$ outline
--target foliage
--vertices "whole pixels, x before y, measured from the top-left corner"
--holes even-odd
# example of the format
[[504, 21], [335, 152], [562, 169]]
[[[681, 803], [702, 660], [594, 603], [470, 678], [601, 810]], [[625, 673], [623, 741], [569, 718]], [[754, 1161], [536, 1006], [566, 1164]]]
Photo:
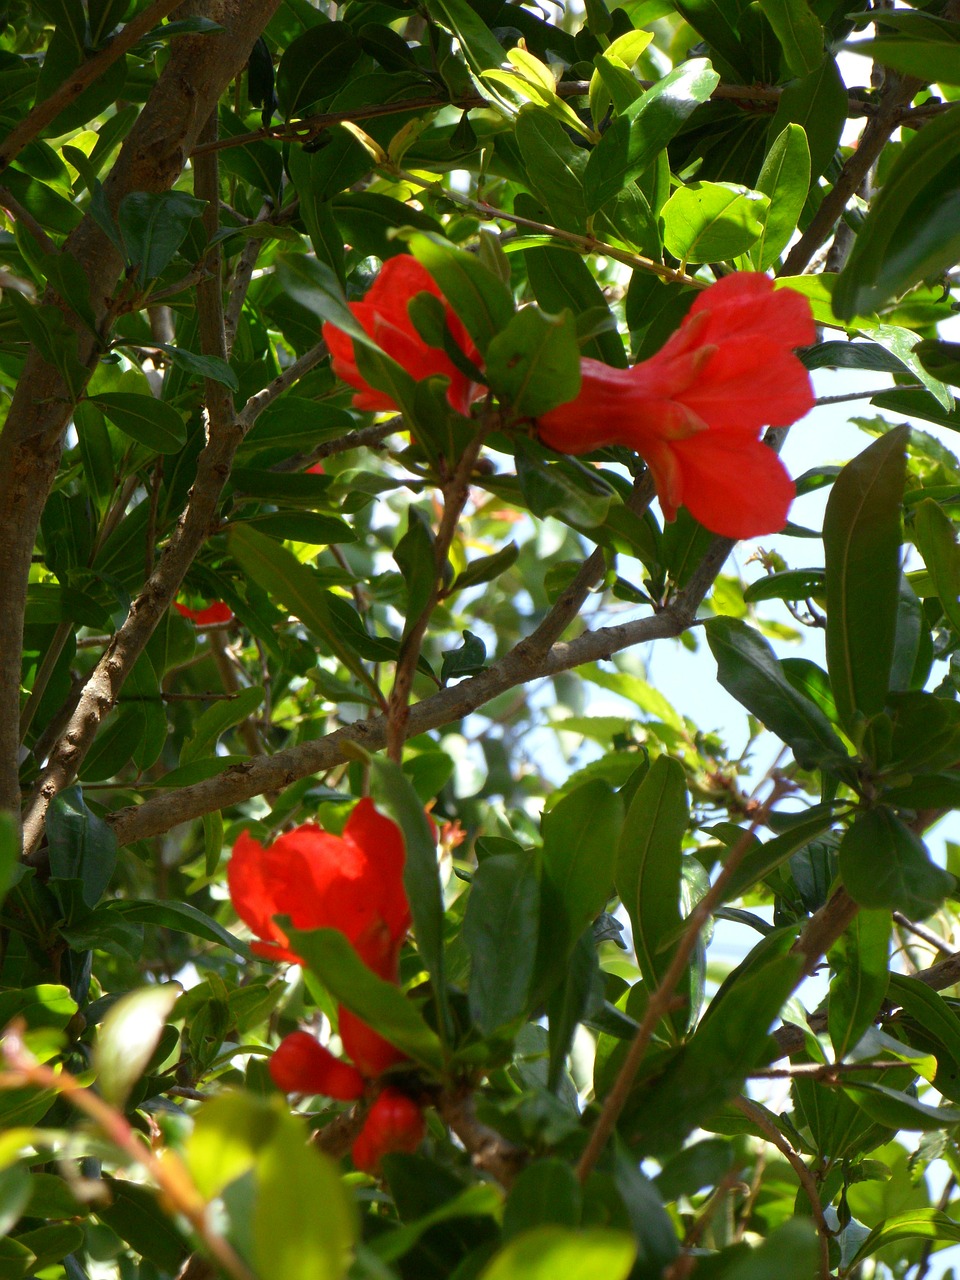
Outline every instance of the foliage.
[[[932, 858], [925, 834], [960, 803], [960, 462], [925, 425], [956, 431], [960, 349], [945, 326], [958, 308], [960, 10], [952, 0], [857, 12], [835, 0], [589, 0], [566, 11], [499, 0], [353, 0], [319, 8], [304, 0], [8, 0], [0, 29], [0, 1029], [0, 1275], [367, 1280], [712, 1277], [732, 1280], [927, 1273], [933, 1252], [960, 1241], [960, 1039], [956, 848]], [[821, 529], [794, 523], [742, 575], [716, 515], [762, 474], [783, 477], [728, 391], [723, 431], [750, 431], [750, 472], [695, 448], [717, 335], [690, 355], [690, 382], [638, 431], [607, 433], [619, 392], [669, 370], [732, 273], [768, 273], [819, 326], [803, 366], [869, 372], [864, 448], [841, 467], [827, 450], [798, 481], [798, 493], [829, 492]], [[252, 870], [263, 951], [230, 903], [226, 872], [234, 845], [276, 869], [285, 849], [347, 850], [362, 825], [390, 820], [404, 836], [403, 894], [380, 968], [346, 923], [326, 918], [310, 885]], [[647, 678], [644, 645], [692, 647], [745, 714], [721, 733], [680, 714]], [[309, 1068], [339, 1099], [281, 1093], [268, 1064], [282, 1039], [288, 1085]], [[683, 403], [685, 498], [669, 487], [675, 407]], [[334, 1059], [366, 1033], [386, 1052], [366, 1072]], [[758, 310], [739, 376], [770, 374]], [[767, 445], [777, 450], [795, 416], [769, 404]], [[718, 919], [739, 938], [733, 966], [712, 942]]]

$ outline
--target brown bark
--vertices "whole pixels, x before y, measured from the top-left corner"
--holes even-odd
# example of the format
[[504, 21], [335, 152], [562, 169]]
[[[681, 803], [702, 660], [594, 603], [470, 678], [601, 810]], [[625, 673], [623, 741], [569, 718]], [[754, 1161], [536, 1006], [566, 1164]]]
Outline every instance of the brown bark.
[[[58, 370], [33, 349], [28, 358], [0, 440], [0, 698], [0, 808], [19, 812], [18, 757], [19, 690], [23, 619], [30, 562], [43, 505], [58, 470], [64, 432], [72, 414], [74, 397]], [[123, 197], [133, 191], [158, 192], [171, 188], [225, 87], [247, 60], [254, 42], [272, 14], [277, 0], [209, 0], [200, 10], [223, 26], [222, 33], [176, 38], [169, 61], [103, 185], [109, 207], [115, 211]], [[89, 215], [69, 237], [62, 251], [76, 257], [88, 277], [93, 311], [100, 327], [108, 324], [112, 296], [123, 267], [120, 255]], [[79, 360], [91, 370], [98, 355], [96, 339], [67, 311], [66, 320], [77, 330]]]

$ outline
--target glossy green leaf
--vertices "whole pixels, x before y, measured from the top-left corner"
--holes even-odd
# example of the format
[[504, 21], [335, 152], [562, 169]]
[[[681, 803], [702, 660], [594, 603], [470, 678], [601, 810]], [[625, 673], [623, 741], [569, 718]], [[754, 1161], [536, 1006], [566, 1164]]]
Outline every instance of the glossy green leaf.
[[587, 211], [593, 213], [643, 172], [654, 160], [700, 103], [705, 102], [718, 84], [720, 78], [706, 59], [694, 59], [676, 68], [649, 90], [626, 112], [615, 120], [592, 151], [584, 173], [584, 188]]
[[92, 812], [86, 804], [80, 787], [75, 785], [61, 791], [53, 800], [48, 811], [47, 830], [51, 878], [67, 881], [74, 880], [80, 882], [80, 890], [84, 904], [91, 909], [101, 900], [112, 878], [117, 860], [117, 842], [112, 830], [102, 818]]
[[412, 1002], [406, 998], [397, 986], [380, 978], [364, 964], [344, 934], [335, 929], [319, 929], [304, 933], [285, 924], [284, 929], [296, 953], [338, 1001], [375, 1029], [385, 1039], [428, 1068], [439, 1069], [443, 1061], [442, 1047], [436, 1033], [429, 1027]]
[[895, 639], [900, 577], [900, 505], [904, 483], [907, 428], [899, 427], [880, 438], [845, 466], [832, 488], [824, 520], [827, 616], [826, 646], [827, 664], [841, 722], [849, 729], [856, 723], [857, 712], [869, 717], [882, 709], [888, 689]]
[[217, 922], [190, 903], [169, 901], [156, 901], [145, 897], [127, 900], [118, 900], [107, 903], [103, 909], [112, 912], [127, 922], [149, 924], [179, 932], [227, 947], [233, 953], [245, 959], [249, 958], [249, 949], [246, 943], [242, 942]]
[[529, 175], [531, 190], [547, 207], [558, 226], [577, 232], [586, 230], [586, 213], [583, 191], [583, 175], [589, 153], [574, 143], [557, 120], [541, 107], [530, 105], [523, 108], [518, 115], [515, 127], [517, 142]]
[[[524, 256], [530, 283], [538, 302], [547, 311], [557, 313], [568, 307], [576, 317], [595, 308], [610, 310], [602, 291], [582, 258], [573, 252], [555, 246], [545, 246], [526, 250]], [[616, 331], [609, 330], [593, 336], [582, 348], [583, 355], [600, 360], [617, 368], [625, 368], [627, 363], [622, 340]]]
[[418, 623], [424, 610], [433, 599], [437, 581], [435, 539], [429, 523], [421, 512], [412, 506], [408, 510], [408, 528], [397, 544], [393, 555], [407, 586], [407, 605], [405, 617], [405, 633]]
[[911, 919], [922, 918], [930, 914], [953, 888], [954, 879], [932, 862], [922, 841], [888, 808], [874, 808], [859, 816], [843, 837], [839, 850], [840, 875], [849, 894], [863, 907], [902, 911]]
[[901, 12], [885, 15], [875, 39], [852, 42], [849, 47], [858, 53], [906, 75], [914, 76], [926, 83], [935, 82], [947, 85], [960, 83], [960, 23], [931, 13]]
[[343, 1185], [337, 1164], [306, 1140], [307, 1133], [300, 1119], [282, 1113], [274, 1132], [258, 1153], [255, 1167], [257, 1190], [252, 1227], [254, 1260], [260, 1280], [341, 1280], [357, 1233], [354, 1205]]
[[354, 64], [361, 55], [362, 48], [349, 27], [345, 23], [325, 22], [309, 28], [288, 45], [281, 58], [276, 72], [276, 90], [280, 108], [286, 118], [301, 114], [319, 99], [329, 96], [346, 81]]
[[514, 315], [504, 329], [491, 340], [486, 353], [486, 374], [493, 390], [510, 405], [516, 416], [533, 418], [575, 398], [580, 388], [580, 355], [573, 315], [568, 311], [552, 316], [533, 304]]
[[833, 297], [834, 312], [842, 321], [878, 308], [894, 296], [954, 265], [960, 256], [960, 117], [953, 111], [931, 119], [922, 130], [912, 136], [887, 177], [860, 230], [848, 262], [838, 278]]
[[444, 929], [444, 904], [438, 864], [436, 841], [427, 821], [423, 806], [411, 782], [394, 762], [375, 755], [370, 760], [372, 794], [379, 804], [398, 825], [403, 833], [406, 849], [404, 882], [410, 903], [420, 956], [433, 980], [434, 995], [445, 1033], [449, 1023], [446, 986], [443, 937]]
[[857, 1043], [864, 1032], [873, 1022], [885, 998], [889, 981], [888, 957], [892, 923], [890, 913], [883, 910], [861, 910], [829, 953], [830, 966], [836, 975], [831, 979], [828, 1006], [828, 1029], [837, 1060], [841, 1060]]
[[379, 696], [379, 692], [354, 648], [349, 645], [350, 636], [344, 633], [339, 609], [334, 605], [332, 593], [321, 587], [312, 572], [281, 544], [246, 526], [233, 526], [229, 535], [229, 545], [232, 553], [252, 580], [275, 597], [324, 642], [330, 650], [366, 687]]
[[104, 1019], [94, 1053], [94, 1067], [97, 1072], [98, 1089], [108, 1103], [121, 1109], [132, 1088], [146, 1067], [154, 1053], [167, 1020], [181, 992], [179, 984], [167, 983], [162, 985], [142, 988], [128, 993], [113, 1005]]
[[953, 524], [937, 502], [927, 497], [916, 507], [914, 518], [914, 534], [918, 549], [930, 574], [945, 615], [956, 634], [960, 636], [960, 552]]
[[757, 191], [730, 183], [692, 182], [678, 188], [662, 208], [664, 244], [670, 253], [681, 261], [698, 263], [729, 260], [743, 254], [759, 239], [763, 229], [763, 220], [770, 206], [769, 198]]
[[759, 0], [760, 8], [769, 22], [783, 50], [788, 67], [794, 76], [801, 76], [812, 73], [820, 66], [824, 51], [824, 36], [822, 28], [807, 0]]
[[186, 429], [182, 415], [171, 405], [148, 395], [126, 392], [114, 392], [91, 396], [90, 399], [118, 429], [137, 442], [160, 453], [169, 454], [178, 452], [186, 442]]
[[716, 617], [707, 623], [705, 629], [710, 647], [718, 664], [718, 677], [722, 686], [754, 715], [791, 747], [800, 763], [806, 767], [821, 763], [839, 763], [847, 757], [845, 748], [820, 708], [794, 688], [768, 644], [757, 632], [740, 620], [728, 617]]
[[622, 820], [622, 803], [607, 783], [597, 779], [572, 789], [544, 815], [542, 821], [543, 857], [543, 874], [554, 890], [564, 912], [569, 946], [578, 938], [584, 926], [596, 917], [606, 904], [612, 893], [617, 844]]
[[810, 151], [805, 131], [800, 124], [790, 123], [784, 128], [771, 145], [755, 184], [756, 190], [768, 196], [770, 205], [757, 211], [761, 229], [760, 237], [750, 251], [751, 261], [757, 270], [764, 271], [774, 264], [791, 239], [806, 200], [810, 182]]
[[466, 629], [462, 632], [463, 644], [456, 649], [444, 651], [440, 674], [440, 682], [444, 685], [451, 679], [474, 675], [483, 670], [486, 660], [486, 646], [480, 637]]
[[434, 20], [440, 22], [457, 37], [465, 59], [476, 78], [486, 69], [499, 67], [505, 60], [505, 50], [496, 40], [489, 28], [476, 11], [466, 0], [427, 0], [427, 11]]
[[468, 994], [471, 1016], [482, 1034], [489, 1035], [523, 1017], [528, 1011], [536, 956], [540, 911], [539, 878], [534, 854], [522, 853], [494, 855], [483, 859], [474, 875], [463, 926], [464, 941], [470, 953], [472, 964]]
[[124, 197], [117, 212], [117, 222], [127, 259], [136, 269], [141, 286], [158, 277], [177, 252], [193, 222], [204, 210], [207, 203], [178, 190], [157, 193], [132, 192]]
[[881, 1249], [900, 1240], [916, 1239], [934, 1241], [952, 1241], [960, 1244], [960, 1225], [945, 1213], [935, 1208], [918, 1208], [888, 1218], [873, 1229], [860, 1246], [849, 1264], [851, 1268], [858, 1265]]
[[179, 764], [184, 765], [202, 757], [214, 753], [220, 737], [229, 729], [250, 717], [257, 711], [264, 701], [265, 691], [261, 685], [239, 690], [231, 699], [215, 703], [202, 712], [195, 722], [193, 733], [183, 744]]
[[946, 1107], [937, 1107], [926, 1104], [911, 1096], [878, 1083], [864, 1083], [845, 1087], [845, 1092], [873, 1119], [893, 1129], [904, 1129], [910, 1131], [931, 1131], [960, 1125], [960, 1110]]
[[664, 754], [656, 758], [636, 792], [627, 812], [616, 855], [616, 888], [631, 921], [636, 954], [641, 973], [648, 988], [655, 989], [672, 960], [671, 951], [662, 949], [665, 939], [675, 933], [680, 926], [681, 848], [689, 820], [685, 774], [679, 762]]
[[514, 314], [513, 300], [507, 287], [473, 255], [456, 248], [444, 239], [421, 232], [414, 232], [407, 239], [413, 254], [429, 272], [483, 355], [485, 355], [492, 339], [507, 326]]
[[846, 119], [848, 107], [848, 94], [835, 59], [829, 53], [817, 68], [799, 80], [784, 86], [771, 126], [771, 137], [777, 138], [789, 123], [803, 127], [809, 145], [811, 176], [813, 182], [825, 171], [835, 155]]
[[558, 1226], [542, 1226], [524, 1232], [514, 1237], [481, 1273], [479, 1280], [552, 1280], [561, 1275], [567, 1280], [595, 1280], [600, 1275], [606, 1280], [626, 1280], [636, 1256], [636, 1244], [628, 1233], [595, 1227], [574, 1231]]
[[206, 378], [225, 386], [234, 391], [239, 391], [239, 381], [236, 374], [226, 361], [217, 357], [197, 354], [187, 349], [157, 342], [157, 348], [163, 352], [174, 365], [202, 378]]
[[573, 1171], [568, 1162], [555, 1158], [546, 1158], [534, 1162], [525, 1168], [511, 1188], [504, 1210], [503, 1223], [504, 1237], [507, 1241], [525, 1231], [544, 1225], [553, 1225], [573, 1229], [579, 1226], [582, 1204], [581, 1188]]

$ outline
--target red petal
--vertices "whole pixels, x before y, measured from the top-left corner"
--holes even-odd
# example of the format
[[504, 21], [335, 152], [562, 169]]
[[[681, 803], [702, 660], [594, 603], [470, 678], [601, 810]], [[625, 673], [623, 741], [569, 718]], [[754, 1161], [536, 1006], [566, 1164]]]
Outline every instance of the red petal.
[[759, 441], [731, 438], [712, 432], [677, 444], [675, 449], [681, 472], [682, 502], [696, 519], [713, 532], [736, 539], [755, 537], [780, 531], [784, 527], [795, 492], [795, 486], [778, 456]]
[[201, 609], [193, 609], [175, 601], [175, 607], [180, 614], [201, 626], [227, 622], [233, 619], [234, 615], [229, 606], [224, 602], [215, 602]]
[[366, 1079], [376, 1079], [389, 1068], [406, 1059], [406, 1055], [387, 1041], [363, 1021], [341, 1005], [338, 1012], [340, 1038], [349, 1057]]
[[422, 1110], [418, 1104], [396, 1089], [388, 1088], [383, 1090], [371, 1108], [352, 1150], [353, 1162], [358, 1169], [371, 1174], [378, 1174], [383, 1156], [398, 1151], [412, 1153], [417, 1149], [425, 1134], [425, 1124]]
[[363, 1078], [355, 1068], [335, 1057], [306, 1032], [298, 1031], [286, 1036], [270, 1059], [269, 1068], [272, 1079], [283, 1092], [319, 1094], [345, 1101], [355, 1100], [362, 1096], [365, 1088]]
[[406, 853], [403, 835], [396, 823], [379, 812], [369, 798], [362, 798], [354, 809], [344, 829], [344, 838], [362, 851], [371, 866], [370, 887], [376, 898], [379, 915], [386, 926], [390, 937], [394, 942], [402, 940], [410, 927], [411, 915], [403, 880]]

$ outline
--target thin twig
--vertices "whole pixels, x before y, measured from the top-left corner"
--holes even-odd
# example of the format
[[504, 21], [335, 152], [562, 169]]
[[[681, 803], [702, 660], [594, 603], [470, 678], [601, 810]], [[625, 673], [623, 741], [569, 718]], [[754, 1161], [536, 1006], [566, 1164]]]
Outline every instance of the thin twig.
[[[230, 282], [229, 294], [225, 314], [225, 333], [226, 347], [228, 355], [232, 350], [239, 322], [256, 263], [263, 245], [263, 240], [250, 235], [244, 244]], [[266, 198], [258, 214], [254, 225], [262, 224], [269, 221], [273, 210], [273, 201]]]
[[662, 1272], [662, 1280], [685, 1280], [695, 1269], [698, 1257], [692, 1252], [700, 1243], [707, 1229], [729, 1193], [739, 1185], [743, 1186], [741, 1176], [745, 1163], [738, 1159], [717, 1184], [707, 1203], [703, 1206], [687, 1232], [682, 1243], [680, 1255]]
[[57, 1071], [36, 1061], [24, 1046], [21, 1027], [14, 1024], [7, 1028], [2, 1041], [2, 1050], [11, 1070], [0, 1078], [0, 1087], [20, 1087], [27, 1085], [60, 1093], [95, 1122], [109, 1141], [132, 1161], [146, 1169], [169, 1204], [188, 1221], [212, 1258], [233, 1280], [257, 1280], [226, 1239], [216, 1233], [208, 1221], [206, 1203], [177, 1154], [168, 1149], [160, 1157], [129, 1124], [123, 1115], [64, 1070]]
[[779, 1150], [795, 1171], [810, 1204], [812, 1216], [817, 1229], [820, 1252], [820, 1271], [822, 1280], [830, 1280], [829, 1243], [833, 1233], [826, 1221], [817, 1186], [813, 1176], [801, 1157], [793, 1148], [761, 1108], [743, 1096], [734, 1099], [734, 1105], [753, 1124], [762, 1131], [769, 1142]]
[[872, 399], [877, 396], [893, 391], [907, 391], [924, 390], [922, 384], [900, 384], [858, 392], [819, 397], [814, 402], [815, 406], [819, 406], [843, 403], [863, 399]]
[[478, 423], [478, 429], [465, 449], [448, 481], [443, 486], [443, 512], [434, 542], [434, 575], [430, 593], [417, 618], [407, 620], [407, 627], [399, 650], [393, 686], [389, 698], [387, 712], [387, 753], [389, 758], [397, 763], [402, 762], [403, 746], [406, 740], [410, 693], [425, 634], [434, 610], [439, 602], [444, 568], [469, 494], [470, 480], [488, 430]]
[[177, 6], [180, 0], [155, 0], [152, 4], [129, 23], [98, 52], [75, 71], [50, 95], [37, 103], [24, 119], [9, 133], [0, 145], [0, 171], [6, 168], [22, 149], [78, 97], [83, 90], [101, 77], [109, 66], [120, 58]]
[[238, 416], [239, 421], [244, 430], [249, 429], [267, 406], [309, 372], [327, 356], [328, 350], [326, 343], [321, 341], [297, 360], [262, 390], [251, 397]]
[[904, 929], [910, 932], [927, 943], [944, 956], [954, 956], [958, 955], [957, 949], [950, 945], [940, 936], [922, 924], [911, 920], [899, 911], [894, 911], [892, 915], [894, 921]]
[[323, 442], [315, 447], [308, 455], [299, 455], [278, 462], [270, 469], [277, 472], [288, 472], [304, 470], [328, 457], [360, 448], [377, 448], [391, 435], [403, 429], [402, 419], [395, 417], [387, 422], [358, 429], [347, 433], [343, 436]]
[[659, 985], [650, 995], [646, 1010], [612, 1087], [606, 1097], [577, 1167], [577, 1178], [584, 1184], [592, 1172], [614, 1129], [631, 1091], [636, 1076], [658, 1023], [671, 1010], [676, 989], [684, 975], [701, 933], [715, 909], [723, 900], [727, 887], [752, 844], [756, 830], [765, 823], [771, 809], [782, 793], [784, 784], [777, 778], [768, 797], [757, 809], [748, 828], [744, 830], [727, 855], [722, 869], [716, 880], [687, 918], [686, 926], [665, 974]]

